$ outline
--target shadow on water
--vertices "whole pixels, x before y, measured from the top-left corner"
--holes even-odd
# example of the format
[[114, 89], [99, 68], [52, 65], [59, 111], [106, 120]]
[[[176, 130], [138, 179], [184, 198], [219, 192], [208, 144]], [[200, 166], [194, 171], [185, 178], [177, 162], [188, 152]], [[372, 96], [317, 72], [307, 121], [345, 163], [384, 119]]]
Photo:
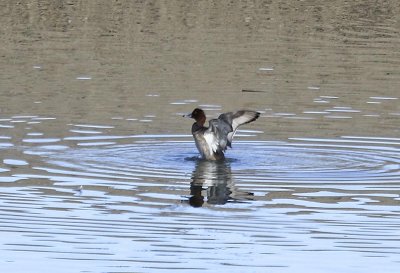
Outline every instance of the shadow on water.
[[195, 168], [192, 174], [192, 180], [190, 184], [190, 192], [191, 196], [187, 201], [192, 207], [201, 207], [206, 202], [212, 205], [223, 205], [229, 202], [238, 202], [248, 200], [252, 200], [253, 194], [249, 192], [240, 192], [235, 185], [231, 169], [231, 164], [229, 160], [219, 161], [210, 161], [198, 159], [196, 163]]

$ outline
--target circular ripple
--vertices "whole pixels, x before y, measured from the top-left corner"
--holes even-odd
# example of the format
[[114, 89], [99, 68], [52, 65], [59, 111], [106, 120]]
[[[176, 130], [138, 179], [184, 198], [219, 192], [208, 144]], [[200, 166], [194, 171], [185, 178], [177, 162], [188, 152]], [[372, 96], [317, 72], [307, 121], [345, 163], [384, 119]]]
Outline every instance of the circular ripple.
[[[330, 140], [316, 139], [305, 139], [297, 142], [238, 141], [234, 143], [234, 148], [227, 151], [227, 160], [232, 169], [232, 173], [245, 174], [251, 174], [253, 179], [258, 178], [262, 181], [274, 180], [299, 181], [356, 181], [383, 180], [388, 181], [400, 178], [399, 172], [400, 164], [398, 142], [356, 141], [349, 139]], [[50, 151], [45, 151], [49, 163], [60, 167], [127, 177], [183, 178], [187, 178], [188, 173], [192, 172], [198, 159], [198, 154], [192, 141], [144, 141], [133, 144], [117, 145], [102, 147], [83, 148]]]

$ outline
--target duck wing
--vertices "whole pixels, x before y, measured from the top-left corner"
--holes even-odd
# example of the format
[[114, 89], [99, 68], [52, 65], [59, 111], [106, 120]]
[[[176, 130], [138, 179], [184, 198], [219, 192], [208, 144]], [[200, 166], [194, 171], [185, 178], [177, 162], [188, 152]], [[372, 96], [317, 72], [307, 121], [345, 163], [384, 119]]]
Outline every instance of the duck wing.
[[230, 112], [222, 114], [218, 117], [218, 119], [223, 121], [228, 124], [231, 125], [232, 130], [228, 132], [226, 136], [227, 144], [230, 148], [234, 136], [238, 127], [244, 124], [250, 123], [251, 122], [257, 119], [260, 115], [258, 112], [249, 110], [240, 110], [236, 112]]
[[232, 140], [236, 132], [237, 128], [241, 125], [252, 122], [257, 119], [261, 115], [258, 112], [249, 110], [241, 110], [236, 112], [230, 112], [222, 114], [216, 119], [211, 119], [209, 122], [209, 126], [204, 132], [204, 136], [207, 143], [212, 150], [216, 153], [220, 153], [226, 151], [227, 147], [231, 147]]
[[209, 125], [208, 129], [204, 132], [204, 136], [208, 144], [212, 149], [215, 153], [219, 153], [225, 151], [230, 144], [230, 143], [227, 137], [229, 133], [233, 132], [233, 128], [230, 124], [223, 120], [218, 118], [219, 119], [212, 119], [209, 121]]

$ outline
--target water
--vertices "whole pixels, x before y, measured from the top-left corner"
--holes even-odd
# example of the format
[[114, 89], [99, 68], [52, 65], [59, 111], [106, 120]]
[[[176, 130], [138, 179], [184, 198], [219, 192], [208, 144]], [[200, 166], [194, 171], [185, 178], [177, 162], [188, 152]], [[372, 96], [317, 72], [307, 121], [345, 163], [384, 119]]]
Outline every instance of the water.
[[[212, 271], [216, 268], [238, 272], [264, 272], [269, 268], [281, 272], [314, 270], [363, 272], [368, 269], [394, 273], [399, 263], [399, 220], [400, 139], [347, 136], [335, 139], [299, 138], [285, 141], [243, 140], [239, 137], [225, 162], [211, 162], [200, 160], [190, 135], [112, 135], [71, 130], [70, 135], [58, 140], [45, 138], [40, 134], [22, 140], [23, 145], [16, 145], [12, 137], [2, 137], [2, 150], [11, 154], [4, 158], [1, 172], [2, 192], [1, 196], [2, 268], [6, 270], [41, 271], [43, 259], [51, 269], [65, 264], [64, 268], [57, 268], [61, 272], [152, 272], [175, 270], [195, 272]], [[81, 125], [73, 127], [94, 128], [101, 130], [112, 126]], [[331, 258], [341, 259], [340, 266]]]
[[[331, 1], [323, 4], [300, 1], [289, 3], [279, 1], [227, 3], [223, 1], [197, 2], [163, 1], [127, 3], [103, 1], [58, 3], [1, 3], [0, 30], [2, 37], [0, 69], [0, 268], [4, 272], [118, 272], [397, 272], [400, 264], [400, 203], [399, 72], [400, 56], [397, 49], [399, 41], [398, 6], [396, 1], [381, 3]], [[181, 117], [199, 105], [213, 118], [223, 111], [245, 108], [261, 111], [261, 117], [254, 123], [241, 127], [224, 162], [214, 163], [200, 160], [190, 133], [191, 121]]]

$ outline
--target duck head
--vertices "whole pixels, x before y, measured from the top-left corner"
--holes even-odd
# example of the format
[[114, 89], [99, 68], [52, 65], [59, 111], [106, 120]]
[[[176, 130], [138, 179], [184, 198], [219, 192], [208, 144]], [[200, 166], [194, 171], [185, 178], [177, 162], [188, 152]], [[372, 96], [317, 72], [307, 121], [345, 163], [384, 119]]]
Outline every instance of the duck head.
[[198, 125], [203, 126], [206, 120], [206, 116], [203, 110], [199, 108], [195, 108], [192, 112], [186, 115], [183, 116], [186, 117], [194, 119]]

